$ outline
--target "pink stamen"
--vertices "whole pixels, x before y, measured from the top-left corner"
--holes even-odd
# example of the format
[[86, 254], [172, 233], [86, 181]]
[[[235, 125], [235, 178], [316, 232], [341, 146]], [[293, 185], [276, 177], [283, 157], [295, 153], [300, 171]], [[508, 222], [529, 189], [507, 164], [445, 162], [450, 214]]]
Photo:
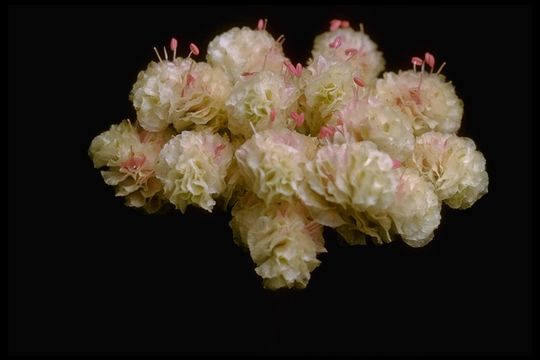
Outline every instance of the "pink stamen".
[[270, 121], [272, 122], [274, 121], [276, 117], [276, 113], [275, 109], [271, 109], [270, 113], [269, 117], [270, 115]]
[[428, 52], [426, 52], [424, 57], [425, 61], [430, 68], [431, 68], [431, 72], [432, 72], [435, 65], [435, 59], [433, 55]]
[[198, 47], [193, 43], [189, 43], [191, 44], [189, 45], [191, 53], [193, 53], [195, 55], [199, 55], [200, 52]]
[[342, 39], [341, 36], [337, 36], [329, 45], [330, 48], [336, 49], [340, 47], [342, 43]]
[[295, 122], [297, 127], [301, 126], [304, 122], [305, 118], [304, 113], [291, 112], [290, 116]]
[[300, 63], [297, 63], [296, 68], [296, 76], [299, 77], [300, 77], [302, 73], [303, 67]]
[[319, 133], [319, 138], [326, 138], [332, 136], [335, 132], [335, 128], [332, 126], [322, 126]]
[[296, 74], [296, 68], [294, 67], [290, 61], [284, 61], [284, 65], [288, 68], [287, 69], [291, 76], [295, 76]]
[[341, 25], [342, 21], [337, 19], [334, 19], [330, 21], [330, 31], [334, 31], [338, 29]]
[[353, 48], [350, 48], [345, 50], [345, 55], [348, 56], [352, 57], [358, 54], [358, 50]]
[[365, 87], [365, 82], [361, 79], [358, 77], [353, 77], [353, 79], [354, 83], [360, 87]]
[[176, 53], [178, 44], [178, 41], [173, 37], [170, 42], [170, 47], [173, 52], [173, 61], [176, 57]]
[[346, 28], [350, 27], [350, 25], [349, 21], [345, 20], [344, 19], [341, 23], [341, 28]]
[[146, 159], [145, 155], [138, 157], [137, 156], [133, 156], [121, 164], [121, 168], [128, 171], [134, 172], [140, 169], [140, 168], [144, 163]]
[[397, 160], [393, 159], [393, 167], [391, 168], [396, 169], [401, 167], [401, 162]]
[[192, 86], [196, 79], [195, 78], [195, 77], [190, 74], [188, 74], [187, 77], [187, 86]]
[[264, 26], [265, 24], [263, 19], [259, 19], [258, 21], [257, 28], [259, 30], [263, 30], [264, 28]]
[[214, 152], [215, 157], [219, 156], [221, 152], [225, 149], [225, 145], [223, 144], [218, 145], [215, 149]]

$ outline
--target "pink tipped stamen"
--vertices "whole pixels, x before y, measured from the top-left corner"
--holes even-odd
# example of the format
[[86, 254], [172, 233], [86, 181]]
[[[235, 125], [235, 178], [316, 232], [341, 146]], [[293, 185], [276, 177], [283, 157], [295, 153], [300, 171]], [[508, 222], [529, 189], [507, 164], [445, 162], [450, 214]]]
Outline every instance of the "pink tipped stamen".
[[121, 164], [121, 168], [128, 171], [134, 172], [140, 169], [144, 163], [146, 159], [145, 155], [138, 157], [137, 156], [133, 156]]
[[329, 45], [330, 48], [336, 49], [340, 47], [342, 43], [342, 39], [341, 36], [337, 36]]
[[297, 127], [301, 126], [304, 122], [305, 118], [304, 113], [291, 112], [290, 116], [295, 122]]
[[353, 77], [353, 79], [354, 83], [360, 87], [365, 87], [365, 83], [361, 78], [357, 77]]
[[189, 48], [190, 46], [190, 52], [197, 56], [200, 52], [198, 47], [193, 43], [190, 43]]
[[395, 169], [400, 168], [402, 164], [401, 163], [400, 161], [393, 159], [393, 167], [391, 168]]
[[336, 19], [334, 19], [330, 21], [330, 31], [334, 31], [338, 29], [341, 26], [342, 22], [343, 21]]
[[170, 42], [170, 48], [172, 52], [173, 50], [173, 61], [176, 57], [176, 53], [178, 45], [178, 40], [173, 37]]
[[274, 121], [276, 117], [276, 113], [275, 109], [271, 109], [269, 116], [271, 122], [275, 122]]
[[433, 55], [428, 52], [426, 52], [424, 58], [426, 64], [430, 67], [432, 73], [435, 65], [435, 59]]
[[350, 26], [350, 25], [349, 21], [345, 20], [344, 19], [341, 23], [341, 28], [349, 28]]
[[265, 23], [263, 19], [259, 19], [258, 22], [257, 26], [257, 30], [259, 30], [259, 31], [264, 29], [264, 27]]
[[319, 138], [323, 139], [329, 137], [331, 137], [335, 132], [335, 128], [331, 126], [322, 126], [319, 133]]
[[416, 73], [416, 66], [419, 66], [423, 65], [423, 60], [416, 56], [411, 58], [411, 61], [413, 65], [414, 70]]

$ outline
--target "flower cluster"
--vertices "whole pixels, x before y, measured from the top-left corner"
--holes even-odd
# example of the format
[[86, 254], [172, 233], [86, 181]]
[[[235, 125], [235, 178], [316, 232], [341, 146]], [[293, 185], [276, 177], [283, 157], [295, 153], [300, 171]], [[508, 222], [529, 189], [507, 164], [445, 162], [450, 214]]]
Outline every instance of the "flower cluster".
[[454, 209], [467, 209], [488, 191], [488, 180], [484, 157], [471, 139], [458, 136], [464, 107], [452, 84], [440, 73], [445, 63], [435, 71], [435, 57], [427, 51], [423, 57], [412, 57], [412, 70], [384, 73], [385, 63], [382, 54], [362, 27], [356, 31], [347, 20], [332, 20], [328, 31], [315, 38], [311, 57], [306, 65], [294, 64], [283, 52], [283, 35], [276, 39], [266, 30], [267, 20], [259, 20], [256, 28], [234, 28], [214, 38], [208, 45], [206, 62], [194, 60], [200, 49], [191, 42], [186, 58], [177, 56], [178, 41], [173, 38], [170, 44], [172, 54], [156, 52], [158, 60], [139, 73], [130, 95], [136, 114], [136, 121], [124, 120], [93, 139], [89, 151], [95, 167], [100, 169], [106, 183], [115, 187], [116, 195], [125, 198], [126, 205], [152, 213], [171, 206], [185, 213], [187, 206], [197, 206], [211, 213], [217, 205], [232, 212], [230, 224], [235, 242], [250, 254], [265, 288], [306, 288], [313, 270], [321, 263], [317, 255], [325, 251], [323, 233], [324, 226], [337, 230], [347, 244], [388, 243], [398, 239], [413, 247], [423, 246], [432, 240], [440, 222], [443, 203]]

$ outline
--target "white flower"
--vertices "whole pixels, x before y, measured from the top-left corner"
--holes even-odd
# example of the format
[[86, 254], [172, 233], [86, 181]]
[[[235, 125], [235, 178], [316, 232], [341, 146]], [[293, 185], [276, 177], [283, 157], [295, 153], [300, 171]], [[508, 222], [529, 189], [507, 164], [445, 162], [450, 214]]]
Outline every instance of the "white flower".
[[[351, 28], [345, 28], [327, 32], [319, 35], [315, 38], [312, 53], [314, 59], [320, 55], [343, 62], [350, 62], [360, 70], [360, 76], [368, 85], [373, 83], [380, 72], [384, 71], [385, 62], [382, 53], [377, 50], [377, 45], [364, 33], [359, 31], [355, 31]], [[338, 40], [341, 45], [338, 46]]]
[[362, 140], [369, 140], [376, 144], [379, 149], [387, 153], [394, 159], [403, 162], [410, 156], [414, 148], [415, 140], [410, 122], [407, 116], [394, 106], [382, 105], [375, 105], [359, 106], [352, 112], [343, 118], [345, 130], [353, 134], [355, 139]]
[[416, 169], [404, 168], [399, 168], [400, 178], [394, 201], [388, 210], [389, 214], [393, 221], [397, 231], [408, 245], [418, 247], [426, 245], [433, 237], [434, 230], [439, 226], [441, 215], [441, 203], [434, 191], [433, 185], [421, 176]]
[[290, 288], [305, 288], [310, 280], [311, 272], [321, 263], [316, 257], [317, 253], [325, 252], [324, 243], [322, 236], [322, 227], [310, 220], [304, 208], [298, 203], [274, 203], [269, 206], [251, 194], [248, 194], [235, 204], [232, 214], [231, 226], [238, 242], [247, 247], [253, 260], [257, 266], [255, 270], [258, 275], [262, 277], [264, 286], [269, 289]]
[[231, 78], [235, 82], [241, 81], [246, 74], [267, 70], [279, 74], [283, 68], [283, 64], [286, 59], [284, 56], [281, 44], [275, 41], [271, 35], [265, 30], [253, 30], [247, 27], [240, 28], [235, 27], [222, 34], [215, 37], [208, 45], [207, 61], [214, 67], [218, 67], [225, 71]]
[[296, 101], [300, 94], [298, 89], [292, 82], [286, 82], [284, 76], [267, 71], [263, 71], [256, 74], [243, 81], [239, 81], [235, 86], [230, 96], [226, 102], [228, 117], [228, 126], [232, 134], [242, 136], [248, 139], [253, 133], [253, 127], [257, 131], [273, 128], [285, 128], [294, 129], [296, 125], [289, 114], [296, 109], [297, 105]]
[[393, 170], [393, 161], [389, 155], [378, 150], [374, 143], [367, 141], [356, 143], [348, 143], [340, 145], [331, 144], [321, 147], [318, 151], [315, 159], [307, 163], [306, 179], [311, 189], [322, 196], [329, 202], [341, 205], [344, 208], [359, 211], [370, 211], [375, 213], [387, 209], [393, 201], [398, 181], [397, 175]]
[[213, 134], [208, 131], [184, 131], [170, 140], [163, 148], [159, 155], [159, 159], [156, 165], [156, 175], [163, 182], [165, 195], [180, 211], [185, 212], [186, 207], [191, 204], [196, 205], [210, 212], [215, 204], [214, 198], [220, 195], [226, 188], [225, 179], [227, 170], [232, 158], [232, 149], [230, 143], [218, 134]]
[[[303, 72], [303, 79], [305, 83], [304, 89], [306, 118], [305, 122], [309, 131], [313, 135], [318, 135], [322, 126], [340, 117], [340, 113], [357, 95], [358, 87], [353, 80], [356, 76], [358, 71], [352, 64], [347, 62], [343, 63], [329, 61], [320, 56]], [[359, 94], [364, 97], [364, 89], [362, 89]]]
[[173, 118], [172, 122], [176, 130], [180, 131], [188, 127], [193, 124], [200, 125], [204, 125], [215, 130], [226, 127], [226, 118], [225, 101], [229, 96], [232, 89], [231, 83], [227, 75], [220, 68], [213, 68], [205, 62], [196, 62], [193, 66], [188, 76], [187, 85], [180, 94], [181, 98], [175, 110], [178, 115]]
[[173, 61], [151, 62], [146, 70], [139, 73], [138, 78], [132, 89], [131, 97], [142, 127], [149, 131], [160, 131], [172, 124], [176, 130], [180, 131], [194, 124], [213, 124], [215, 128], [223, 127], [226, 119], [224, 103], [230, 93], [232, 87], [229, 79], [225, 73], [219, 69], [214, 69], [206, 63], [197, 63], [190, 59], [177, 58]]
[[436, 132], [429, 132], [417, 138], [412, 158], [407, 163], [409, 167], [414, 167], [428, 180], [435, 186], [435, 191], [440, 199], [451, 207], [464, 209], [473, 205], [475, 201], [487, 193], [489, 180], [485, 167], [485, 159], [481, 152], [477, 151], [475, 144], [471, 139], [461, 137], [451, 134], [444, 134]]
[[171, 137], [172, 133], [168, 130], [157, 133], [150, 133], [139, 129], [128, 120], [123, 120], [120, 124], [111, 126], [110, 130], [106, 131], [94, 138], [89, 149], [89, 153], [96, 168], [109, 167], [101, 173], [106, 183], [115, 187], [117, 196], [124, 196], [127, 206], [140, 207], [151, 213], [156, 211], [163, 205], [162, 184], [155, 176], [155, 166], [158, 155], [164, 143]]
[[166, 129], [178, 115], [176, 110], [181, 100], [181, 96], [186, 84], [186, 78], [193, 61], [188, 59], [176, 58], [174, 62], [170, 61], [151, 62], [145, 71], [141, 71], [138, 75], [137, 80], [133, 87], [130, 97], [137, 112], [138, 120], [142, 127], [147, 130], [154, 132]]
[[316, 153], [317, 143], [316, 139], [298, 133], [287, 129], [274, 129], [258, 133], [243, 144], [235, 153], [239, 168], [247, 187], [267, 204], [279, 200], [287, 200], [296, 195], [299, 187], [304, 178], [303, 165]]
[[446, 82], [444, 76], [425, 72], [416, 72], [412, 71], [401, 71], [397, 74], [389, 72], [384, 74], [383, 79], [379, 79], [376, 84], [376, 95], [378, 99], [389, 105], [397, 105], [410, 119], [416, 137], [430, 130], [446, 133], [456, 133], [460, 126], [463, 113], [463, 103], [457, 96], [451, 82]]

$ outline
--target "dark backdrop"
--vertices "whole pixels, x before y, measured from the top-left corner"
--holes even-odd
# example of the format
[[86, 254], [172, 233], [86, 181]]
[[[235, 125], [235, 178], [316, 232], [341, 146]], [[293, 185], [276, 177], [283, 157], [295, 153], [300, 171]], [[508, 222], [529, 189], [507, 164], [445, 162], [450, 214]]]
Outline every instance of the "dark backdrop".
[[[279, 7], [222, 6], [194, 7], [9, 7], [9, 125], [8, 129], [9, 227], [9, 353], [14, 354], [526, 354], [532, 352], [532, 167], [532, 7], [494, 6], [440, 7], [414, 6], [369, 7], [315, 6]], [[434, 239], [426, 248], [412, 249], [398, 241], [386, 246], [342, 247], [329, 231], [325, 254], [306, 291], [265, 292], [248, 256], [232, 243], [228, 214], [217, 211], [213, 214], [192, 208], [183, 216], [178, 212], [151, 217], [124, 206], [93, 168], [86, 151], [93, 137], [125, 117], [135, 118], [128, 94], [138, 74], [155, 56], [151, 47], [167, 45], [171, 36], [178, 37], [183, 54], [189, 41], [199, 44], [203, 53], [212, 37], [234, 26], [255, 26], [259, 17], [268, 17], [270, 33], [286, 35], [285, 52], [295, 61], [307, 61], [315, 34], [326, 31], [330, 18], [346, 18], [355, 24], [363, 21], [366, 31], [385, 54], [388, 71], [410, 67], [410, 57], [429, 51], [448, 63], [444, 73], [452, 80], [466, 107], [460, 135], [472, 137], [486, 158], [490, 181], [489, 193], [468, 211], [443, 210], [443, 219]]]

